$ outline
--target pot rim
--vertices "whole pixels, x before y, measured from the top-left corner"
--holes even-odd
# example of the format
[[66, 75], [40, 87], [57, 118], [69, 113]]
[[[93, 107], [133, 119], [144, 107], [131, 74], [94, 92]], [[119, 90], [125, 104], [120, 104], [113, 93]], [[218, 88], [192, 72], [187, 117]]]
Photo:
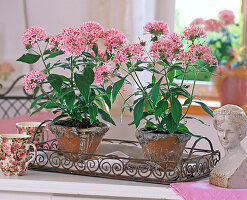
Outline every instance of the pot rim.
[[192, 137], [190, 135], [182, 132], [176, 131], [180, 133], [174, 133], [172, 134], [168, 133], [170, 134], [160, 133], [155, 133], [151, 131], [157, 131], [155, 130], [144, 130], [144, 128], [138, 128], [137, 131], [142, 133], [145, 134], [152, 134], [161, 136], [164, 135], [162, 136], [166, 136], [179, 135], [177, 136], [182, 135], [186, 135], [190, 137]]
[[86, 128], [83, 128], [73, 127], [61, 125], [55, 124], [52, 120], [52, 122], [48, 124], [48, 126], [52, 126], [51, 125], [59, 127], [65, 127], [73, 129], [76, 129], [80, 132], [85, 132], [85, 130], [89, 131], [93, 131], [94, 129], [101, 128], [105, 128], [109, 129], [110, 128], [110, 124], [106, 123], [100, 122], [102, 125], [103, 126], [98, 126]]

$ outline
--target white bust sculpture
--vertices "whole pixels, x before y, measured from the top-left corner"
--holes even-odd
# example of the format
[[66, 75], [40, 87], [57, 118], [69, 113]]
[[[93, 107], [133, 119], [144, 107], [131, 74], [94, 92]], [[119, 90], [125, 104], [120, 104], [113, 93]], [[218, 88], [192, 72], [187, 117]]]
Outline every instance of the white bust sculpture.
[[243, 109], [237, 106], [233, 105], [226, 105], [214, 111], [214, 126], [217, 131], [219, 140], [225, 151], [225, 156], [217, 164], [210, 174], [210, 183], [221, 187], [230, 188], [247, 188], [247, 154], [245, 150], [241, 147], [240, 142], [246, 137], [247, 131], [247, 120], [246, 115]]

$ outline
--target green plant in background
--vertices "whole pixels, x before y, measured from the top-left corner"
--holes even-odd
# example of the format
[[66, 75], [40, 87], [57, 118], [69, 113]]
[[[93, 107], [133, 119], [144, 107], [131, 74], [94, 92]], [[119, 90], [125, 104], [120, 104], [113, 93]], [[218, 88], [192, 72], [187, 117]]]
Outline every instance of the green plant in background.
[[204, 27], [208, 34], [207, 44], [209, 45], [212, 50], [213, 55], [215, 55], [219, 63], [219, 65], [223, 65], [232, 68], [241, 66], [247, 63], [247, 61], [242, 59], [240, 55], [242, 50], [241, 49], [241, 38], [239, 33], [241, 33], [241, 25], [235, 23], [235, 17], [233, 12], [229, 10], [223, 10], [218, 13], [219, 19], [209, 19], [205, 20], [201, 18], [194, 19], [191, 23], [193, 25], [198, 25]]
[[[98, 117], [100, 115], [102, 119], [115, 125], [115, 123], [108, 112], [112, 105], [111, 98], [115, 99], [124, 84], [121, 80], [121, 87], [112, 86], [122, 75], [111, 66], [111, 59], [115, 51], [127, 42], [126, 36], [116, 29], [104, 30], [97, 22], [85, 22], [78, 28], [69, 27], [64, 29], [59, 33], [55, 35], [46, 36], [45, 30], [39, 27], [34, 27], [26, 30], [23, 36], [23, 42], [27, 50], [33, 51], [30, 53], [26, 53], [17, 60], [24, 63], [33, 64], [41, 60], [45, 68], [42, 71], [34, 70], [27, 74], [24, 78], [25, 91], [34, 90], [35, 101], [31, 105], [31, 109], [34, 109], [33, 114], [45, 109], [51, 109], [59, 115], [52, 122], [56, 122], [62, 118], [66, 118], [65, 122], [71, 126], [77, 126], [84, 128], [94, 126], [100, 123]], [[98, 45], [99, 40], [103, 40], [105, 49], [99, 49]], [[44, 43], [44, 48], [42, 51], [40, 43]], [[39, 89], [41, 90], [41, 94], [36, 96]], [[48, 100], [42, 100], [44, 96]], [[56, 73], [58, 68], [60, 73]], [[35, 109], [36, 106], [39, 108]]]
[[[150, 129], [158, 132], [171, 134], [176, 133], [184, 133], [193, 135], [186, 126], [186, 119], [196, 119], [203, 123], [201, 120], [187, 115], [192, 103], [198, 103], [206, 112], [212, 116], [212, 110], [194, 96], [194, 91], [196, 84], [197, 76], [201, 71], [205, 71], [210, 74], [206, 67], [208, 66], [217, 65], [217, 61], [214, 56], [210, 53], [210, 49], [207, 45], [203, 43], [206, 35], [204, 29], [197, 26], [186, 27], [181, 36], [174, 33], [170, 34], [168, 30], [168, 25], [163, 22], [158, 21], [147, 23], [144, 27], [144, 34], [151, 34], [151, 45], [148, 51], [145, 48], [146, 42], [142, 41], [140, 44], [128, 44], [119, 49], [113, 59], [116, 64], [116, 68], [125, 72], [125, 77], [117, 83], [119, 83], [128, 77], [132, 78], [136, 85], [136, 91], [129, 95], [122, 107], [122, 113], [126, 108], [133, 112], [134, 120], [131, 124], [135, 124], [137, 128], [143, 121], [145, 129]], [[192, 89], [188, 89], [189, 86], [184, 83], [186, 74], [195, 73]], [[146, 84], [141, 81], [139, 75], [146, 71], [152, 74], [152, 80]], [[182, 80], [180, 84], [175, 83], [174, 80], [180, 76]], [[133, 104], [128, 101], [131, 97], [135, 97]], [[181, 97], [185, 99], [184, 103], [179, 102]], [[183, 115], [182, 111], [183, 107], [185, 111]]]

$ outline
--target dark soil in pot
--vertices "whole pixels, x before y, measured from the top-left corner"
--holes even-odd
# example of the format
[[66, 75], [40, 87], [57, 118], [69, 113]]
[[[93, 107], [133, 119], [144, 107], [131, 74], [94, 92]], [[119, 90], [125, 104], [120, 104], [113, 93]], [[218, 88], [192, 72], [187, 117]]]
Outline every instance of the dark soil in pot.
[[[108, 131], [110, 126], [107, 124], [101, 123], [94, 127], [90, 127], [84, 128], [72, 127], [78, 122], [64, 121], [59, 121], [56, 123], [51, 123], [49, 124], [49, 128], [54, 135], [56, 136], [59, 146], [60, 149], [63, 155], [68, 159], [73, 161], [77, 161], [81, 159], [90, 159], [91, 157], [90, 155], [94, 153], [102, 140], [104, 135]], [[88, 154], [89, 155], [84, 155], [84, 154]], [[84, 125], [86, 124], [85, 122]]]
[[154, 130], [137, 129], [136, 134], [137, 139], [142, 147], [143, 152], [145, 157], [149, 160], [158, 164], [164, 169], [166, 170], [173, 169], [177, 166], [178, 163], [181, 159], [185, 146], [191, 137], [192, 136], [186, 135], [188, 134], [179, 133], [169, 134], [165, 132], [161, 132]]

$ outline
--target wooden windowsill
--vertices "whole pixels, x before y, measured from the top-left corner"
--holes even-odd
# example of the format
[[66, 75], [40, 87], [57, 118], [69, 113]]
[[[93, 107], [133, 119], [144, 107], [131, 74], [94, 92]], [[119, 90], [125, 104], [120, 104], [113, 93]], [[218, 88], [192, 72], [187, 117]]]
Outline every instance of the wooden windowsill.
[[[189, 111], [188, 114], [199, 115], [208, 115], [201, 107], [199, 104], [193, 103], [191, 106]], [[217, 109], [221, 107], [221, 104], [219, 100], [215, 99], [202, 99], [201, 101], [204, 103], [213, 110]], [[243, 108], [246, 114], [247, 112], [247, 104], [243, 105], [245, 106], [241, 106], [242, 110]], [[185, 111], [185, 109], [182, 110]]]

